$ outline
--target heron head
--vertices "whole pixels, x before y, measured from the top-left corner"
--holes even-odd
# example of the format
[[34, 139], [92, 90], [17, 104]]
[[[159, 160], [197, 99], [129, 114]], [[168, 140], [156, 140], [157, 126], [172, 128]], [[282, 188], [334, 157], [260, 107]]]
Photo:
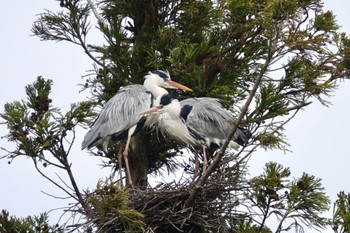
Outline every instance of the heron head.
[[171, 80], [170, 75], [168, 71], [156, 70], [154, 71], [148, 72], [148, 73], [145, 77], [145, 82], [149, 82], [156, 85], [160, 87], [171, 89], [180, 89], [186, 91], [191, 91], [193, 90], [183, 85]]

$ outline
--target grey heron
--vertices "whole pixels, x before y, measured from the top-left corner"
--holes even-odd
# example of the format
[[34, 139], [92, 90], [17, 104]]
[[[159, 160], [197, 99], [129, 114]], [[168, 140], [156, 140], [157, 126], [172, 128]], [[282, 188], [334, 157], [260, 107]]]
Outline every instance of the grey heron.
[[[158, 116], [155, 122], [146, 120], [146, 125], [150, 126], [153, 125], [160, 130], [163, 134], [171, 136], [178, 140], [195, 147], [202, 147], [204, 160], [203, 163], [203, 172], [205, 172], [207, 164], [207, 157], [206, 150], [211, 147], [218, 148], [222, 146], [233, 126], [230, 122], [233, 118], [232, 114], [221, 105], [218, 99], [206, 97], [194, 98], [190, 98], [180, 101], [176, 99], [172, 99], [168, 93], [158, 97], [153, 107], [140, 113], [140, 115], [156, 113]], [[230, 141], [228, 147], [237, 150], [240, 145], [244, 145], [247, 141], [246, 131], [240, 128], [235, 132], [233, 140]], [[196, 164], [195, 175], [198, 168], [198, 156], [195, 149], [195, 156]]]
[[122, 148], [119, 149], [118, 158], [120, 181], [122, 185], [121, 165], [123, 156], [125, 161], [127, 181], [131, 187], [133, 186], [130, 173], [128, 159], [128, 151], [131, 139], [131, 137], [141, 129], [145, 121], [146, 116], [141, 116], [136, 113], [146, 110], [151, 107], [153, 100], [159, 96], [169, 93], [165, 88], [181, 89], [187, 91], [192, 91], [191, 89], [185, 86], [171, 80], [168, 72], [157, 70], [148, 73], [144, 78], [144, 82], [143, 85], [130, 85], [122, 88], [107, 102], [99, 115], [89, 130], [86, 134], [82, 143], [82, 150], [86, 148], [90, 149], [91, 148], [98, 145], [102, 145], [106, 152], [110, 139], [117, 141], [127, 138], [125, 148], [122, 154]]

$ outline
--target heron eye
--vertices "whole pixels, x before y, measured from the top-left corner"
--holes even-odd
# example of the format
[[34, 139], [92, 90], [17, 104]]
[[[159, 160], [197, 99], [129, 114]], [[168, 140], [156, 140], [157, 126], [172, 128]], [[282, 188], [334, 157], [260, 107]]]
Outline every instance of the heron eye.
[[160, 77], [164, 79], [164, 81], [166, 81], [170, 79], [168, 74], [165, 72], [161, 70], [154, 70], [156, 71], [152, 71], [152, 73], [156, 74]]

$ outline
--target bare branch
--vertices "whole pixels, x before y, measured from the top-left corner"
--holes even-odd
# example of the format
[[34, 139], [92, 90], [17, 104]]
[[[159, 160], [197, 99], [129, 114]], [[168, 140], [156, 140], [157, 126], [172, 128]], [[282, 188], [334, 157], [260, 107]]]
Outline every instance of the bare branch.
[[105, 27], [107, 28], [108, 27], [107, 25], [102, 18], [98, 12], [93, 1], [91, 0], [87, 0], [88, 3], [94, 15], [100, 24], [101, 24]]
[[70, 197], [61, 197], [48, 193], [44, 191], [40, 191], [43, 193], [48, 196], [52, 197], [56, 199], [63, 199], [64, 200], [72, 198]]
[[78, 199], [75, 195], [71, 193], [56, 182], [52, 179], [46, 175], [39, 169], [37, 165], [36, 158], [34, 158], [32, 159], [36, 169], [40, 175], [44, 177], [44, 178], [48, 180], [52, 183], [57, 187], [67, 194], [69, 196], [74, 199], [78, 201]]

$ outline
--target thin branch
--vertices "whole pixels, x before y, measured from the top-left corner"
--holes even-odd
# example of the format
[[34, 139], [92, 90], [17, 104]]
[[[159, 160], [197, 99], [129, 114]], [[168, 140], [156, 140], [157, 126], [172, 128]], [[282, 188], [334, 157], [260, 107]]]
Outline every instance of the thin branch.
[[61, 197], [48, 193], [44, 191], [41, 191], [41, 192], [50, 197], [52, 197], [56, 199], [61, 199], [65, 200], [70, 198], [72, 197]]
[[[235, 170], [238, 166], [240, 164], [248, 157], [254, 152], [259, 145], [260, 144], [256, 144], [248, 153], [239, 160], [236, 162], [235, 166], [233, 166], [228, 170], [230, 171]], [[226, 160], [221, 163], [227, 163], [235, 160], [239, 157], [239, 153]]]
[[32, 158], [36, 169], [39, 173], [41, 175], [46, 179], [50, 181], [52, 183], [57, 187], [63, 191], [69, 196], [78, 201], [77, 197], [76, 197], [71, 193], [69, 192], [64, 188], [52, 179], [46, 175], [38, 168], [37, 163], [35, 159], [36, 158]]
[[282, 225], [285, 220], [287, 217], [289, 213], [289, 211], [288, 209], [282, 217], [276, 230], [275, 233], [277, 233], [281, 232], [282, 228]]
[[71, 141], [72, 142], [68, 142], [69, 144], [69, 146], [66, 153], [68, 155], [70, 152], [74, 143], [76, 136], [75, 128], [73, 127], [72, 129], [73, 137]]
[[[295, 105], [291, 107], [285, 109], [285, 111], [289, 113], [290, 112], [296, 110], [298, 111], [299, 110], [304, 107], [308, 106], [308, 105], [312, 104], [312, 101], [308, 101], [310, 102], [303, 102], [297, 105]], [[274, 116], [272, 117], [267, 114], [266, 114], [262, 116], [257, 118], [252, 121], [242, 120], [242, 122], [240, 123], [246, 124], [244, 123], [249, 123], [253, 122], [257, 123], [262, 122], [269, 119], [276, 117], [277, 116]], [[252, 114], [251, 115], [252, 117]]]
[[81, 47], [82, 47], [84, 51], [88, 56], [91, 60], [92, 60], [97, 64], [102, 67], [109, 72], [115, 77], [117, 77], [117, 76], [111, 69], [110, 70], [108, 66], [98, 60], [92, 55], [87, 46], [85, 43], [85, 42], [82, 38], [80, 34], [78, 36], [77, 34], [77, 39], [78, 39], [80, 43], [79, 43]]
[[[53, 162], [50, 161], [44, 157], [42, 157], [41, 160], [42, 160], [48, 164], [49, 165], [51, 165], [61, 169], [65, 169], [64, 166], [62, 166]], [[50, 153], [52, 153], [51, 150]]]
[[56, 175], [65, 186], [72, 191], [75, 191], [70, 187], [69, 186], [57, 173], [56, 173], [55, 172]]
[[261, 232], [263, 228], [268, 217], [268, 214], [271, 203], [271, 198], [272, 197], [268, 198], [268, 203], [266, 204], [266, 208], [264, 210], [262, 222], [261, 222], [259, 227], [258, 232]]
[[106, 27], [107, 29], [107, 25], [106, 24], [98, 12], [92, 0], [87, 0], [88, 4], [90, 7], [94, 15], [98, 21], [99, 23], [103, 25], [103, 27]]
[[71, 183], [76, 196], [75, 198], [81, 205], [86, 212], [87, 213], [91, 212], [90, 211], [90, 209], [84, 200], [84, 199], [76, 182], [72, 171], [71, 169], [71, 165], [68, 163], [67, 155], [63, 157], [64, 161], [65, 170], [66, 170]]
[[248, 98], [245, 103], [238, 118], [230, 132], [230, 133], [226, 140], [211, 164], [203, 175], [199, 180], [195, 187], [190, 190], [190, 196], [185, 200], [184, 208], [189, 207], [192, 203], [199, 189], [204, 186], [205, 183], [214, 170], [217, 166], [224, 155], [227, 148], [235, 133], [242, 121], [249, 107], [264, 76], [264, 75], [268, 68], [273, 54], [272, 47], [272, 43], [270, 40], [269, 48], [269, 52], [264, 65], [260, 71], [259, 75], [256, 79], [253, 87], [249, 94]]

